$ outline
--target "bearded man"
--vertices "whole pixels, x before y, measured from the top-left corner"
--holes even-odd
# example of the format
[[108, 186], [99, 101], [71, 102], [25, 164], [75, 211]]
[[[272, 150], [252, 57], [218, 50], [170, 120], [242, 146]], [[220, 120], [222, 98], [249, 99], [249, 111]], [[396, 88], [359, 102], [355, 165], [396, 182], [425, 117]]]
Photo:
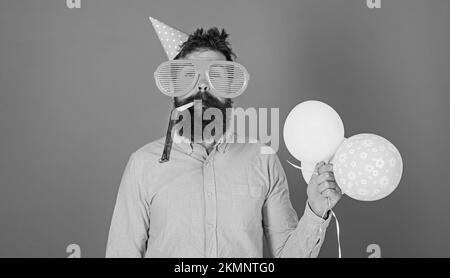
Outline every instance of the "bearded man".
[[[248, 80], [244, 66], [234, 62], [235, 56], [228, 41], [228, 34], [215, 28], [207, 30], [198, 29], [188, 37], [179, 31], [151, 18], [170, 60], [162, 64], [155, 74], [159, 89], [164, 93], [172, 96], [175, 109], [185, 106], [185, 114], [190, 116], [192, 130], [169, 129], [168, 135], [145, 145], [131, 155], [121, 180], [108, 238], [106, 257], [262, 257], [264, 237], [271, 257], [317, 257], [322, 244], [330, 218], [328, 214], [340, 199], [342, 194], [334, 179], [332, 165], [324, 162], [318, 163], [307, 188], [308, 198], [303, 215], [300, 220], [290, 201], [287, 179], [276, 153], [261, 153], [261, 149], [264, 145], [260, 143], [236, 143], [236, 135], [226, 127], [229, 119], [224, 112], [233, 105], [232, 98], [242, 93]], [[212, 122], [201, 117], [209, 107], [222, 113], [225, 129], [216, 128], [210, 137], [203, 133], [196, 139], [194, 126], [200, 126], [203, 131]], [[171, 44], [172, 38], [175, 43], [180, 38], [184, 39], [178, 50]], [[165, 156], [160, 159], [163, 149]], [[226, 69], [221, 73], [215, 70]]]

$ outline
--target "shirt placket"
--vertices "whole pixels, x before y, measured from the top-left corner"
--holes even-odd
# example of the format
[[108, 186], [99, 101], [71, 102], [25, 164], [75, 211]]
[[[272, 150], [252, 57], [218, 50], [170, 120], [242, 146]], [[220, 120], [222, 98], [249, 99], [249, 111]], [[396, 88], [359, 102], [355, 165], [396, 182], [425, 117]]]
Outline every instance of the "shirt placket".
[[205, 202], [205, 222], [207, 226], [206, 229], [206, 243], [205, 241], [206, 255], [208, 257], [217, 257], [217, 206], [216, 189], [216, 185], [214, 175], [214, 151], [205, 159], [203, 166], [203, 171]]

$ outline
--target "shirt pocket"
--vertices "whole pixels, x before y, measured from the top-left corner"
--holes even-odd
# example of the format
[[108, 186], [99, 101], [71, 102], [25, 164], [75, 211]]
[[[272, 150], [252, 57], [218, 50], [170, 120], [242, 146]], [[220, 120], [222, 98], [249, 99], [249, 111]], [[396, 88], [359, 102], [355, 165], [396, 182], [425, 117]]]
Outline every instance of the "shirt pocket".
[[232, 184], [231, 188], [232, 190], [232, 224], [234, 228], [241, 230], [253, 230], [258, 229], [262, 227], [262, 205], [264, 200], [262, 187], [257, 185], [241, 184]]

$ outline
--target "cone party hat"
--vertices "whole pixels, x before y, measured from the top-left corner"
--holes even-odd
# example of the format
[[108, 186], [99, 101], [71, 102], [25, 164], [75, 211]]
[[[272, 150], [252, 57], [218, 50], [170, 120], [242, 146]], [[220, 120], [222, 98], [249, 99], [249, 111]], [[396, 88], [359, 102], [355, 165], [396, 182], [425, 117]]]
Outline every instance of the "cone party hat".
[[169, 60], [173, 60], [173, 59], [180, 51], [180, 45], [188, 39], [188, 35], [156, 19], [149, 17], [152, 24], [169, 59]]

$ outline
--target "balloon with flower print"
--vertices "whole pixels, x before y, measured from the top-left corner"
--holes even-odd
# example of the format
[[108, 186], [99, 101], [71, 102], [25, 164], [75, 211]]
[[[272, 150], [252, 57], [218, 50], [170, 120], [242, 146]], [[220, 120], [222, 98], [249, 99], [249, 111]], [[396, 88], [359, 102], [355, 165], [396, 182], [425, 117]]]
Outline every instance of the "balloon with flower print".
[[336, 182], [345, 194], [355, 199], [363, 201], [375, 201], [384, 198], [393, 192], [399, 184], [402, 175], [403, 165], [401, 155], [395, 146], [383, 137], [373, 134], [359, 134], [349, 138], [342, 143], [335, 154], [333, 161], [333, 166]]

